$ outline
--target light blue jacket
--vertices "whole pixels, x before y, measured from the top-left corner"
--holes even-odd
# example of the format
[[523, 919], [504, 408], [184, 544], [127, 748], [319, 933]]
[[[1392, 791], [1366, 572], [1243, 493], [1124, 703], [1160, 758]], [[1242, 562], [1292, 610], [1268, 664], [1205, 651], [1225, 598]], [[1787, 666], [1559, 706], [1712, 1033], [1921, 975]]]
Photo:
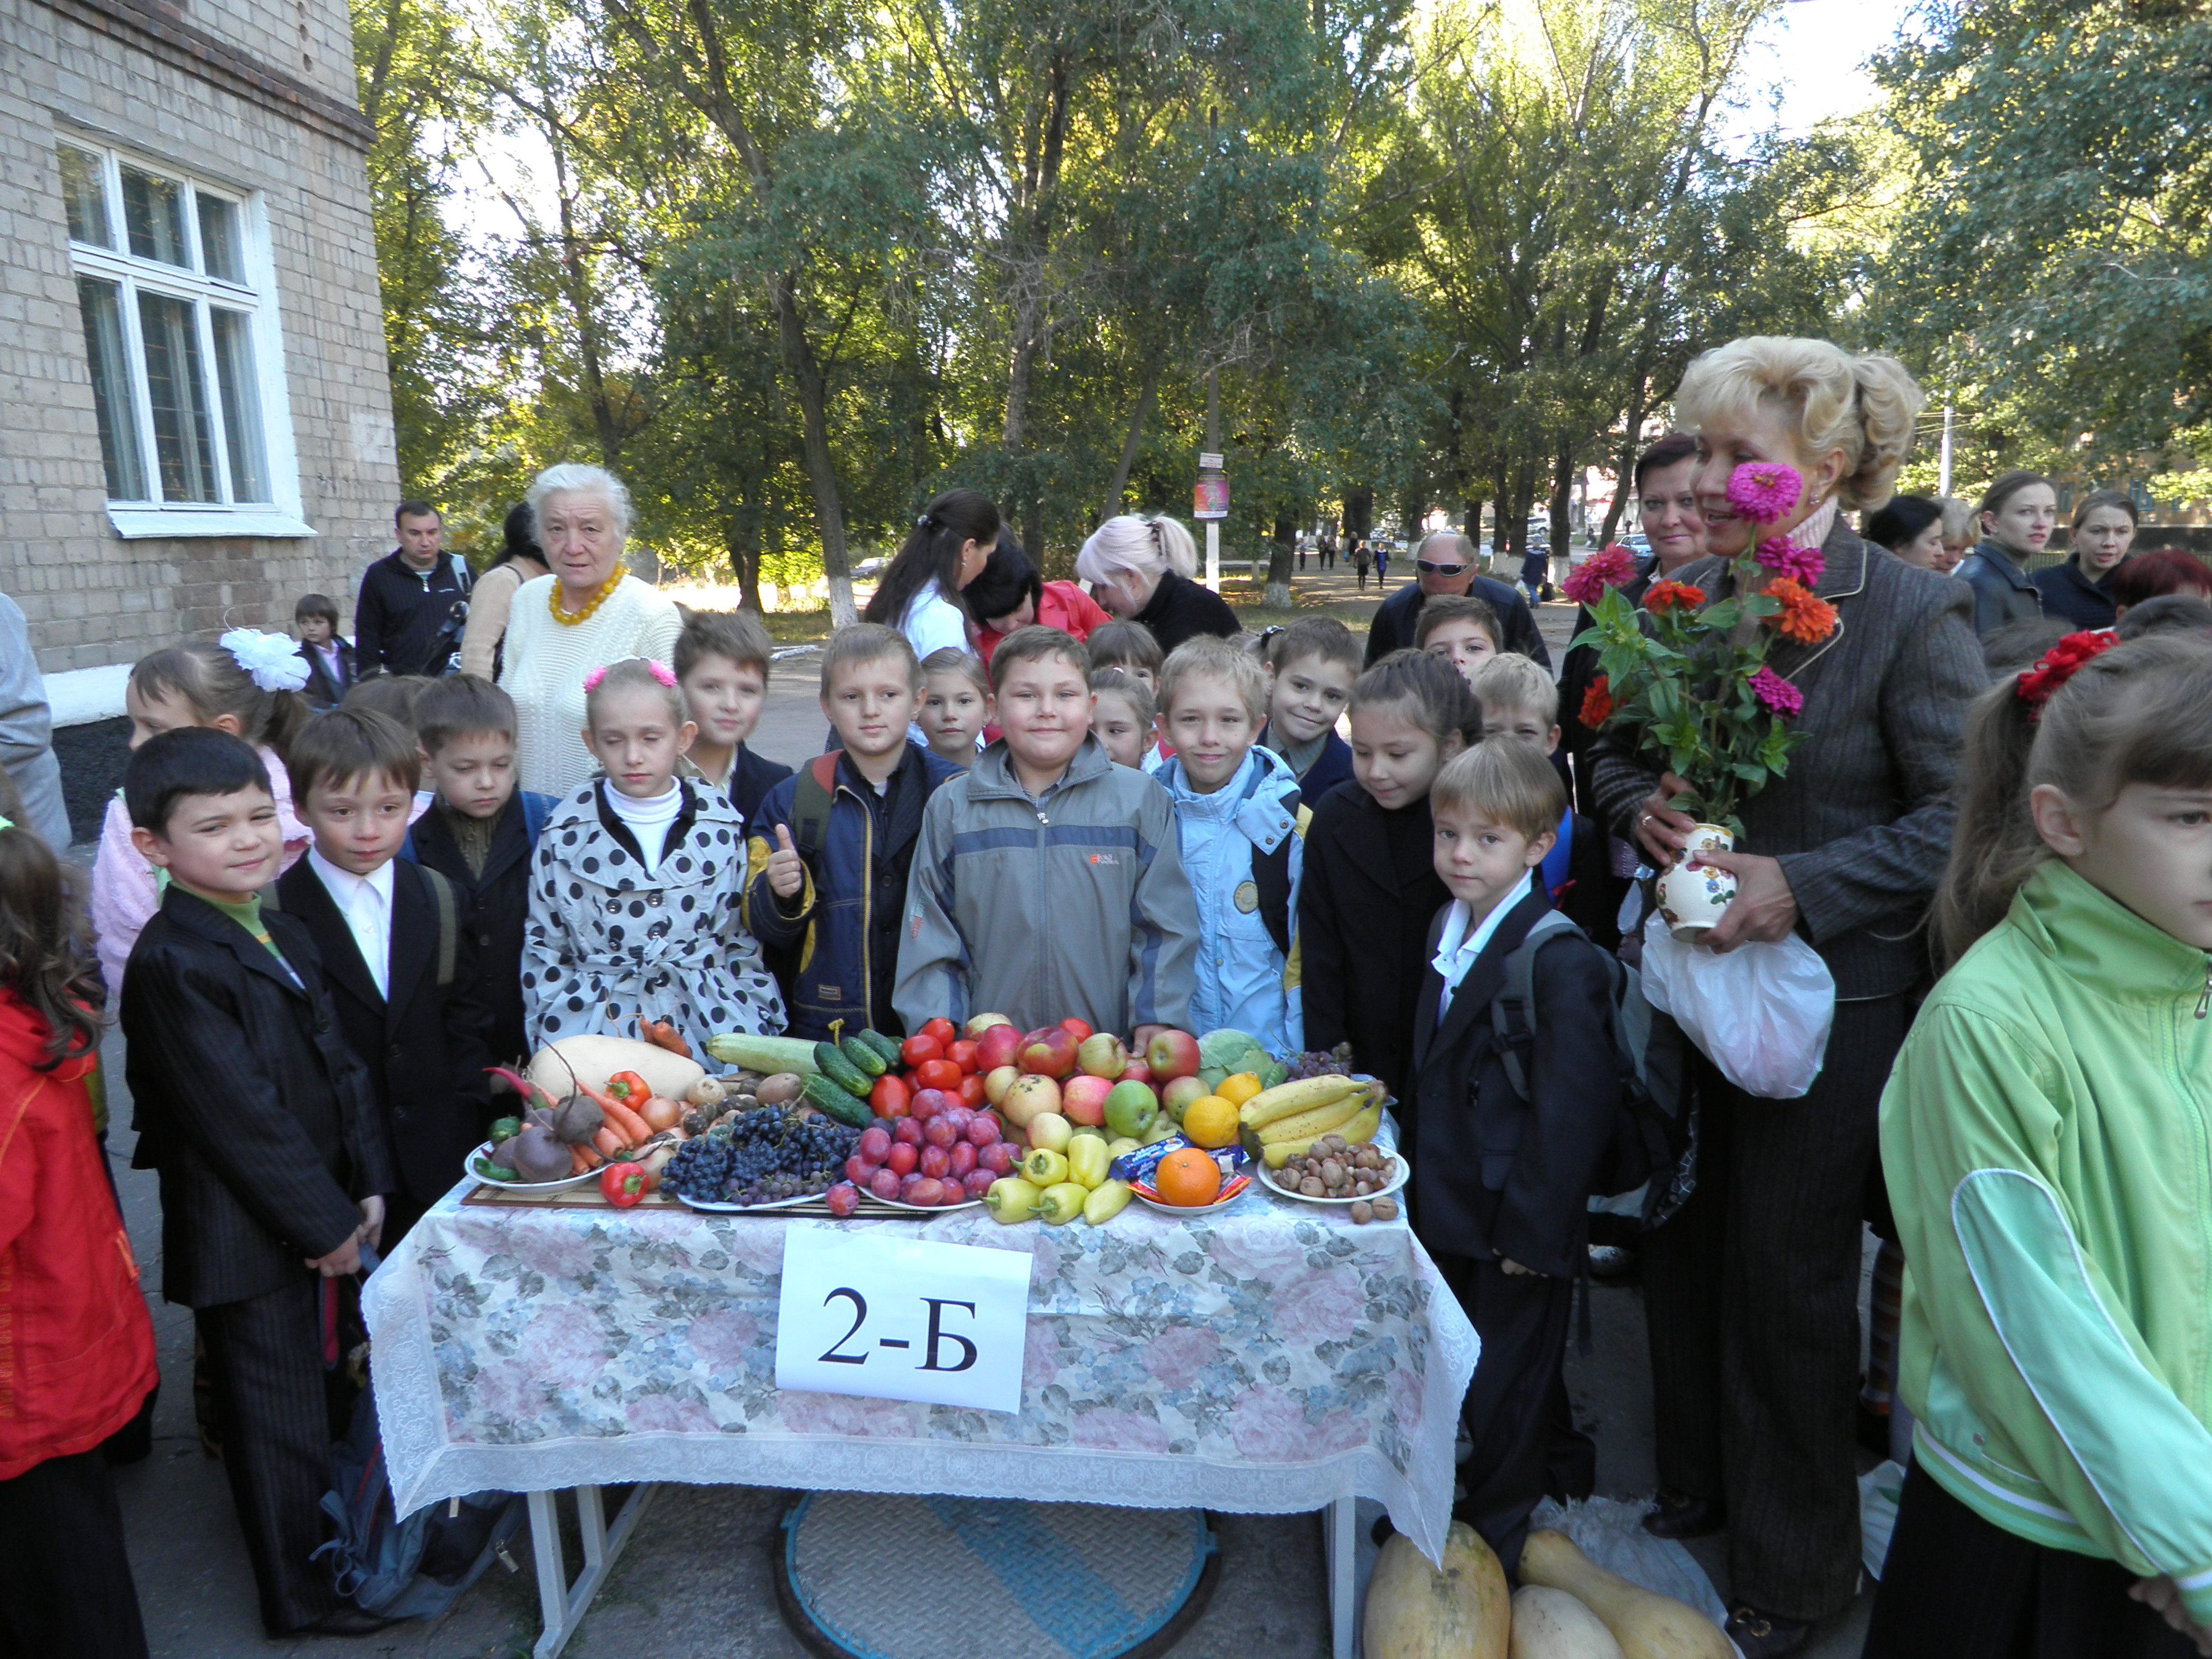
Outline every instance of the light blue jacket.
[[1230, 782], [1211, 795], [1194, 792], [1179, 758], [1164, 759], [1153, 774], [1168, 791], [1176, 817], [1183, 866], [1194, 898], [1200, 926], [1196, 978], [1188, 1015], [1189, 1030], [1200, 1033], [1225, 1027], [1245, 1030], [1273, 1055], [1288, 1056], [1304, 1048], [1294, 931], [1289, 958], [1277, 946], [1261, 911], [1260, 884], [1255, 880], [1254, 852], [1272, 853], [1288, 838], [1289, 926], [1295, 930], [1303, 859], [1298, 779], [1285, 761], [1256, 744]]

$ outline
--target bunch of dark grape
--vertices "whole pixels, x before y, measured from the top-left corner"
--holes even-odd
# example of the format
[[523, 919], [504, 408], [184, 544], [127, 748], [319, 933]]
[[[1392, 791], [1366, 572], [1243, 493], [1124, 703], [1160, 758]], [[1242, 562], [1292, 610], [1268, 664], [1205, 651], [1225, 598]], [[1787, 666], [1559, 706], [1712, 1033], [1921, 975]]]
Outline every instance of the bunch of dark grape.
[[775, 1107], [763, 1107], [723, 1119], [706, 1137], [684, 1143], [668, 1165], [662, 1181], [679, 1195], [695, 1201], [753, 1205], [828, 1191], [858, 1139], [859, 1132], [821, 1115], [798, 1117]]
[[1285, 1081], [1295, 1081], [1324, 1075], [1349, 1074], [1352, 1072], [1352, 1050], [1349, 1042], [1342, 1042], [1331, 1051], [1306, 1051], [1297, 1055], [1289, 1065]]

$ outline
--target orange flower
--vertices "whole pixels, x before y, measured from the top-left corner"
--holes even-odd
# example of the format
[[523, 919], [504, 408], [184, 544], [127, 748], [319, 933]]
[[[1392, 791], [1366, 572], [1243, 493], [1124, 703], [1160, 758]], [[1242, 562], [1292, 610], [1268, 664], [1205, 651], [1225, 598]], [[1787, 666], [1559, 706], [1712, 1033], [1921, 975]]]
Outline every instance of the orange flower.
[[1692, 585], [1663, 580], [1656, 583], [1647, 591], [1642, 602], [1645, 609], [1654, 613], [1663, 613], [1677, 609], [1694, 609], [1702, 605], [1705, 596], [1700, 589]]
[[1579, 711], [1580, 719], [1584, 726], [1593, 732], [1601, 728], [1613, 710], [1614, 705], [1610, 695], [1608, 677], [1601, 674], [1593, 680], [1587, 690]]
[[1770, 582], [1765, 592], [1781, 605], [1780, 611], [1765, 619], [1786, 639], [1810, 645], [1827, 637], [1836, 626], [1837, 613], [1833, 606], [1820, 599], [1799, 581], [1784, 576]]

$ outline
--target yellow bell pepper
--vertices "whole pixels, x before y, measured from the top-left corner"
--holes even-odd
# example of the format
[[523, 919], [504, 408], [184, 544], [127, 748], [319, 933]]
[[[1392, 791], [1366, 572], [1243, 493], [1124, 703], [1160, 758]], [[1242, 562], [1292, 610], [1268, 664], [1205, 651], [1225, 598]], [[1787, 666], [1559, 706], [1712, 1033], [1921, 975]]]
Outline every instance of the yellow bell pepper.
[[1091, 1192], [1084, 1205], [1084, 1220], [1091, 1226], [1103, 1224], [1127, 1206], [1133, 1193], [1129, 1182], [1109, 1179]]
[[1094, 1135], [1084, 1135], [1072, 1139], [1066, 1153], [1070, 1179], [1087, 1190], [1096, 1188], [1107, 1180], [1112, 1156], [1104, 1139]]
[[994, 1182], [984, 1195], [985, 1208], [1001, 1224], [1011, 1224], [1031, 1218], [1036, 1214], [1042, 1193], [1035, 1184], [1018, 1177], [1008, 1176]]
[[1089, 1190], [1073, 1182], [1066, 1182], [1047, 1188], [1042, 1196], [1038, 1212], [1040, 1217], [1048, 1225], [1061, 1225], [1071, 1222], [1085, 1212]]
[[1031, 1150], [1024, 1159], [1020, 1166], [1022, 1176], [1039, 1188], [1045, 1188], [1068, 1181], [1069, 1161], [1064, 1153], [1039, 1146]]

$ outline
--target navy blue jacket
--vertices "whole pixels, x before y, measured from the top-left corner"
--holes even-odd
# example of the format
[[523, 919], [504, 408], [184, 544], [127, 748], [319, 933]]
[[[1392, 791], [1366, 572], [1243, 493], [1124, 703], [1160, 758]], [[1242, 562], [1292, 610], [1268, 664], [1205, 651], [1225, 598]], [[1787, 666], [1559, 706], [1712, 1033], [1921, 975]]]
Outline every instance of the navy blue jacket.
[[490, 1012], [487, 1041], [493, 1060], [503, 1064], [527, 1059], [532, 1051], [526, 1033], [520, 977], [532, 852], [556, 802], [555, 797], [518, 790], [502, 811], [482, 874], [473, 874], [439, 806], [434, 806], [413, 825], [399, 855], [439, 872], [453, 884], [460, 903], [460, 926], [472, 950], [483, 998]]
[[781, 901], [769, 887], [765, 868], [781, 825], [801, 843], [795, 805], [801, 775], [788, 775], [769, 792], [746, 822], [748, 865], [743, 909], [746, 926], [766, 946], [781, 985], [791, 1036], [823, 1039], [834, 1020], [842, 1020], [847, 1034], [863, 1027], [896, 1036], [904, 1035], [892, 1004], [908, 879], [927, 800], [940, 786], [963, 775], [961, 769], [913, 742], [880, 796], [841, 750], [835, 756], [835, 785], [821, 844], [809, 860], [805, 884], [795, 900]]
[[[1304, 775], [1299, 775], [1299, 805], [1311, 811], [1339, 784], [1353, 780], [1351, 750], [1344, 739], [1333, 730], [1327, 733], [1320, 752]], [[1279, 755], [1282, 751], [1270, 742], [1269, 729], [1263, 728], [1260, 739], [1261, 745], [1272, 748]]]
[[2064, 563], [2033, 573], [2027, 579], [2041, 596], [2044, 616], [2070, 623], [2076, 630], [2094, 630], [2113, 627], [2116, 620], [2116, 605], [2109, 592], [2110, 571], [2102, 580], [2092, 581], [2083, 571], [2078, 556], [2070, 556]]

